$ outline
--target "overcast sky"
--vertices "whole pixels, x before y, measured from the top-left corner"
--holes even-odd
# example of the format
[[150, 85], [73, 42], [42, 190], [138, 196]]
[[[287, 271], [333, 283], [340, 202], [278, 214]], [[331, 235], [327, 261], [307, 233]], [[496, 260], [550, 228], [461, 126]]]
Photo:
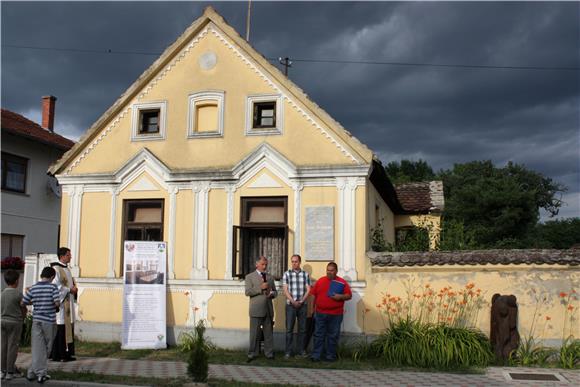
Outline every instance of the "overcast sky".
[[[488, 66], [579, 68], [580, 64], [580, 2], [465, 2], [319, 2], [254, 2], [252, 6], [251, 44], [267, 58], [289, 57], [295, 59], [289, 75], [311, 98], [376, 153], [383, 162], [405, 159], [424, 159], [436, 170], [469, 161], [490, 159], [499, 167], [511, 160], [551, 177], [570, 188], [564, 199], [568, 204], [560, 212], [561, 217], [580, 216], [580, 72], [576, 70], [546, 70], [369, 64], [319, 63], [299, 60], [361, 61]], [[137, 78], [158, 56], [121, 53], [126, 51], [160, 54], [203, 12], [206, 2], [54, 2], [2, 2], [1, 6], [2, 60], [2, 106], [39, 122], [41, 96], [51, 94], [58, 98], [55, 127], [57, 132], [76, 140]], [[244, 37], [247, 2], [213, 2], [213, 7]], [[8, 46], [76, 49], [68, 50], [17, 48]], [[82, 52], [97, 49], [102, 53]]]

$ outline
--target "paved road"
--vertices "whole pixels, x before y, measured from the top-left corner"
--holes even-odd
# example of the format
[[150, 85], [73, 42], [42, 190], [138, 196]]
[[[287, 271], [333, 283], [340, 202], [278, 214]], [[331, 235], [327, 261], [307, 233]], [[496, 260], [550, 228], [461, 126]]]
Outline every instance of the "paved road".
[[[438, 386], [442, 387], [459, 386], [580, 386], [580, 371], [576, 370], [493, 367], [488, 368], [485, 374], [464, 374], [399, 371], [393, 370], [371, 371], [285, 368], [281, 367], [263, 367], [248, 365], [226, 365], [210, 364], [210, 378], [261, 383], [274, 383], [296, 385], [345, 386]], [[49, 370], [59, 370], [67, 372], [89, 372], [99, 374], [136, 376], [158, 378], [186, 377], [186, 366], [185, 362], [168, 361], [134, 360], [103, 358], [85, 358], [73, 362], [65, 363], [49, 362]], [[24, 370], [30, 363], [31, 355], [23, 353], [18, 356], [17, 365]], [[556, 381], [528, 380], [511, 380], [509, 374], [523, 378], [560, 378]], [[9, 385], [33, 385], [24, 379], [15, 382], [11, 381]], [[52, 380], [47, 382], [47, 386], [72, 386]], [[94, 383], [74, 383], [75, 386], [94, 386]]]

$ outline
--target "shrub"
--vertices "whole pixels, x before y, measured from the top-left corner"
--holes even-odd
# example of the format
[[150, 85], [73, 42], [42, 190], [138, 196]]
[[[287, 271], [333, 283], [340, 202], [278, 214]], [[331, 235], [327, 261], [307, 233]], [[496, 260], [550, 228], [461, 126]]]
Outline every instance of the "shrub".
[[580, 366], [580, 340], [576, 339], [567, 339], [563, 342], [559, 352], [558, 365], [563, 368], [571, 369]]
[[464, 369], [474, 367], [485, 367], [492, 361], [493, 357], [489, 341], [485, 335], [476, 329], [468, 328], [453, 327], [442, 324], [431, 324], [407, 319], [396, 322], [378, 337], [372, 344], [375, 353], [388, 365], [417, 367], [424, 368], [432, 368], [444, 370], [453, 369]]
[[541, 343], [536, 341], [533, 336], [529, 336], [520, 343], [519, 347], [510, 354], [509, 363], [514, 366], [545, 366], [551, 357], [556, 353], [555, 349], [543, 346]]
[[179, 339], [179, 347], [181, 351], [187, 355], [187, 369], [188, 375], [192, 377], [193, 381], [198, 382], [207, 382], [208, 376], [208, 368], [209, 352], [215, 348], [212, 343], [208, 341], [204, 335], [206, 328], [203, 320], [200, 320], [195, 326], [193, 331], [180, 334]]
[[32, 314], [28, 314], [24, 319], [23, 323], [23, 327], [21, 335], [20, 346], [26, 347], [31, 346], [31, 338], [32, 318]]

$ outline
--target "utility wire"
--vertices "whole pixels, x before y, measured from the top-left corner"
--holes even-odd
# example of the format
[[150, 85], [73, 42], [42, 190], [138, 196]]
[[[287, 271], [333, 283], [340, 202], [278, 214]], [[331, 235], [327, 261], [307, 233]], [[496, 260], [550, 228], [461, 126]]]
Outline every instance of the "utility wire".
[[[288, 58], [293, 62], [316, 63], [351, 64], [370, 65], [403, 66], [426, 67], [451, 68], [486, 69], [526, 70], [559, 71], [579, 71], [580, 67], [575, 67], [557, 66], [553, 67], [547, 66], [507, 66], [485, 65], [451, 64], [405, 62], [371, 61], [340, 60], [334, 59], [302, 59]], [[157, 56], [161, 55], [161, 52], [132, 51], [105, 49], [101, 50], [93, 49], [64, 48], [31, 46], [4, 44], [1, 47], [12, 48], [52, 51], [73, 52], [104, 54], [127, 54], [134, 55]], [[274, 63], [279, 62], [280, 58], [265, 58]]]

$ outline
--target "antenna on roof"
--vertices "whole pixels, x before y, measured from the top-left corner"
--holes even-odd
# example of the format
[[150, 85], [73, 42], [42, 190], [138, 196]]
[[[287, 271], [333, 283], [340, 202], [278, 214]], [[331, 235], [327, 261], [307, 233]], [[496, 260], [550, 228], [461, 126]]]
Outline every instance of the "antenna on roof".
[[246, 41], [249, 42], [250, 29], [251, 13], [251, 0], [249, 0], [248, 3], [247, 15], [246, 28]]

